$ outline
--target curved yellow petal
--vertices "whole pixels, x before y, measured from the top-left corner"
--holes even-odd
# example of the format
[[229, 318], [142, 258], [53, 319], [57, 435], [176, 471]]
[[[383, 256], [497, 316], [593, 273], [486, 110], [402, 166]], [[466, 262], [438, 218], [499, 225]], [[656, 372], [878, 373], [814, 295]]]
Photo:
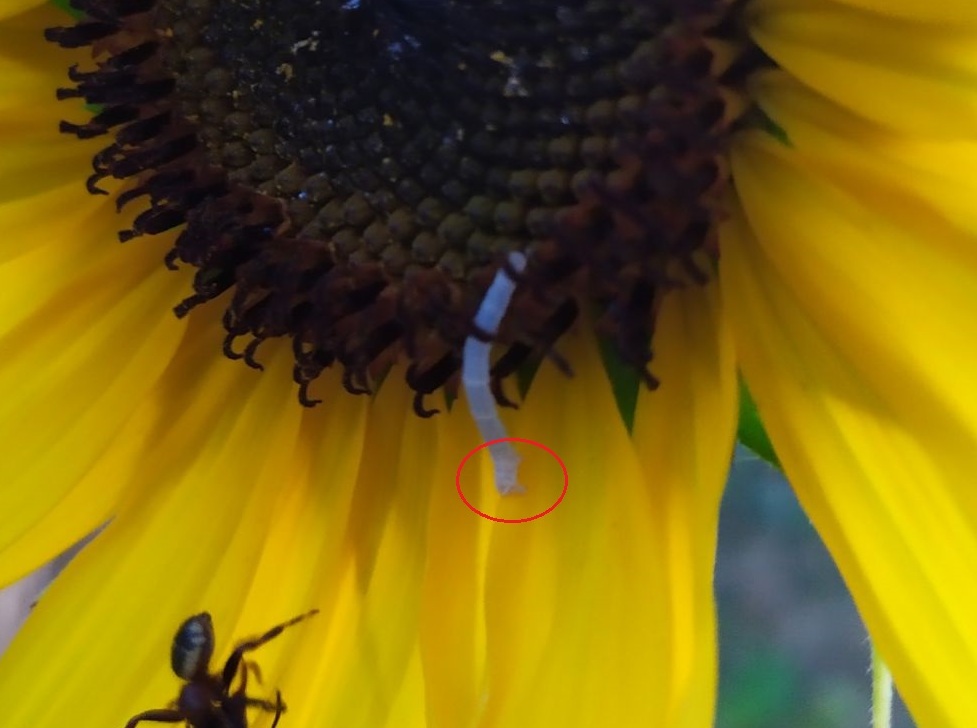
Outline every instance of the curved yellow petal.
[[[662, 691], [667, 664], [648, 656], [660, 654], [665, 640], [662, 602], [650, 586], [659, 581], [654, 573], [660, 566], [648, 537], [649, 495], [644, 491], [637, 454], [623, 425], [592, 341], [565, 339], [577, 374], [571, 382], [545, 363], [509, 432], [544, 443], [564, 459], [570, 477], [565, 501], [549, 515], [526, 524], [497, 524], [491, 532], [485, 590], [487, 672], [483, 726], [560, 724], [578, 726], [659, 721], [663, 715]], [[526, 459], [519, 473], [531, 496], [544, 490], [553, 502], [563, 481], [554, 463], [523, 448]], [[511, 496], [499, 512], [511, 518], [520, 504]]]
[[[324, 388], [331, 393], [324, 404], [312, 410], [301, 410], [301, 427], [294, 445], [285, 449], [275, 479], [279, 493], [275, 507], [266, 514], [267, 522], [254, 560], [246, 564], [248, 588], [241, 596], [243, 611], [237, 632], [248, 633], [292, 613], [299, 613], [313, 607], [322, 611], [302, 629], [304, 633], [293, 651], [279, 661], [262, 657], [262, 666], [280, 674], [282, 690], [289, 696], [289, 718], [301, 725], [313, 722], [313, 718], [335, 710], [336, 692], [344, 688], [342, 673], [353, 658], [341, 652], [337, 655], [334, 632], [347, 640], [338, 647], [353, 650], [366, 643], [344, 606], [356, 589], [346, 577], [354, 568], [355, 555], [349, 543], [350, 508], [356, 494], [367, 431], [368, 399], [342, 396], [335, 372], [325, 376]], [[281, 403], [283, 410], [300, 410], [293, 396]], [[282, 375], [268, 370], [261, 377]], [[353, 682], [352, 692], [363, 691]]]
[[43, 27], [64, 23], [67, 15], [49, 6], [43, 6], [19, 16], [0, 21], [0, 143], [5, 151], [0, 156], [0, 202], [24, 198], [73, 182], [83, 191], [84, 180], [91, 172], [91, 157], [107, 144], [104, 138], [80, 141], [72, 135], [58, 134], [58, 120], [63, 118], [82, 123], [88, 115], [77, 100], [58, 102], [54, 90], [67, 84], [66, 73], [70, 65], [84, 61], [81, 51], [64, 51], [43, 39]]
[[959, 27], [962, 23], [977, 23], [977, 7], [969, 0], [942, 0], [935, 2], [928, 0], [753, 0], [754, 6], [766, 9], [774, 7], [814, 9], [829, 6], [829, 2], [863, 10], [922, 23], [950, 25]]
[[[329, 374], [322, 384], [328, 402], [311, 412], [299, 406], [289, 379], [292, 357], [288, 346], [270, 343], [259, 355], [268, 370], [261, 375], [215, 354], [220, 329], [205, 317], [195, 317], [171, 363], [131, 419], [141, 424], [141, 458], [125, 474], [94, 471], [132, 484], [118, 495], [110, 526], [50, 590], [11, 651], [0, 662], [0, 699], [17, 702], [7, 714], [36, 726], [66, 724], [72, 710], [82, 710], [91, 722], [115, 726], [140, 709], [164, 705], [177, 694], [178, 682], [168, 674], [167, 649], [175, 627], [188, 615], [206, 608], [214, 614], [222, 657], [231, 641], [316, 606], [322, 612], [292, 635], [262, 649], [260, 661], [266, 684], [280, 687], [290, 706], [290, 718], [301, 723], [319, 719], [348, 726], [423, 725], [425, 695], [417, 636], [417, 622], [426, 560], [427, 504], [430, 490], [443, 484], [454, 492], [437, 457], [439, 424], [414, 417], [404, 385], [392, 380], [373, 402], [341, 393], [337, 374]], [[126, 663], [126, 678], [106, 686], [104, 676], [120, 665]], [[9, 675], [32, 675], [30, 689]], [[56, 689], [58, 700], [44, 701], [45, 693]], [[39, 660], [48, 662], [42, 676], [35, 665]], [[97, 598], [84, 585], [99, 584]]]
[[[5, 242], [14, 257], [0, 264], [0, 348], [9, 353], [0, 360], [0, 379], [6, 395], [0, 401], [0, 436], [7, 445], [0, 467], [0, 508], [6, 514], [0, 526], [0, 548], [17, 548], [3, 555], [0, 579], [9, 580], [31, 570], [105, 519], [107, 507], [122, 485], [112, 479], [96, 496], [97, 481], [82, 480], [100, 458], [162, 373], [186, 328], [170, 310], [183, 296], [187, 286], [186, 275], [167, 272], [160, 263], [164, 248], [159, 241], [124, 247], [112, 241], [114, 231], [127, 222], [115, 215], [110, 205], [75, 191], [76, 207], [63, 212], [65, 200], [46, 195], [25, 202], [0, 205], [0, 222], [35, 216], [33, 224], [12, 228]], [[84, 501], [75, 528], [44, 547], [31, 528], [47, 529], [70, 514], [65, 505]], [[138, 447], [144, 427], [131, 422], [125, 436], [129, 448]], [[122, 467], [118, 460], [102, 467]], [[40, 522], [49, 516], [54, 518], [44, 527]]]
[[[85, 51], [62, 49], [44, 38], [43, 30], [47, 27], [70, 24], [72, 20], [65, 13], [47, 4], [43, 4], [18, 16], [0, 17], [0, 108], [6, 113], [0, 120], [0, 133], [10, 125], [20, 123], [27, 114], [39, 119], [39, 110], [47, 113], [46, 123], [56, 129], [58, 117], [73, 108], [81, 110], [81, 102], [57, 102], [55, 89], [68, 84], [67, 72], [70, 65], [85, 62]], [[3, 10], [7, 11], [9, 4], [4, 2]]]
[[938, 136], [972, 135], [977, 127], [977, 28], [972, 25], [933, 25], [830, 3], [760, 2], [750, 7], [750, 32], [758, 44], [785, 70], [830, 99], [879, 124], [907, 132]]
[[971, 726], [977, 714], [977, 698], [971, 688], [977, 669], [977, 586], [977, 499], [968, 481], [977, 466], [977, 397], [970, 363], [977, 334], [977, 240], [923, 206], [904, 206], [902, 194], [887, 198], [888, 181], [869, 177], [856, 167], [802, 156], [761, 135], [743, 137], [733, 153], [733, 172], [746, 214], [736, 216], [724, 231], [721, 271], [724, 297], [734, 327], [741, 364], [787, 475], [842, 571], [870, 631], [916, 720], [924, 726]]
[[[118, 253], [120, 248], [111, 244], [117, 230], [125, 226], [126, 220], [116, 215], [114, 205], [104, 197], [88, 196], [76, 178], [71, 182], [40, 193], [14, 200], [0, 201], [0, 224], [7, 233], [0, 250], [0, 267], [26, 254], [46, 255], [37, 251], [63, 246], [65, 255], [84, 263], [87, 253], [93, 254], [97, 262], [114, 253]], [[32, 299], [19, 302], [22, 307], [35, 307], [39, 304]], [[10, 325], [11, 314], [7, 314], [0, 322], [0, 329]], [[95, 226], [97, 237], [88, 233], [85, 228], [90, 225]], [[62, 266], [61, 277], [72, 275], [66, 266]], [[49, 259], [46, 271], [49, 275], [55, 269]], [[4, 298], [8, 308], [12, 302], [8, 298]], [[36, 275], [29, 280], [36, 283]], [[16, 278], [9, 283], [18, 283]]]
[[[930, 138], [907, 135], [876, 124], [851, 113], [800, 83], [781, 70], [756, 75], [751, 82], [751, 95], [788, 135], [790, 145], [803, 152], [859, 172], [866, 177], [886, 181], [883, 194], [890, 199], [899, 198], [898, 208], [927, 206], [962, 229], [977, 230], [977, 207], [973, 203], [972, 189], [973, 171], [977, 166], [977, 134], [956, 138]], [[862, 195], [872, 194], [877, 184], [862, 189]]]
[[720, 501], [732, 455], [737, 417], [737, 382], [732, 337], [721, 311], [718, 286], [714, 285], [675, 291], [667, 295], [656, 326], [654, 372], [662, 382], [658, 390], [640, 394], [634, 430], [635, 445], [643, 460], [653, 519], [647, 536], [654, 540], [654, 552], [664, 567], [656, 573], [662, 581], [652, 588], [666, 604], [668, 720], [660, 725], [696, 727], [712, 725], [717, 672], [714, 599], [712, 585]]
[[[168, 669], [168, 645], [180, 620], [205, 608], [213, 613], [218, 633], [218, 655], [226, 654], [241, 614], [276, 506], [281, 500], [301, 417], [286, 379], [291, 362], [285, 346], [263, 376], [187, 347], [175, 362], [170, 385], [181, 384], [180, 374], [197, 379], [193, 398], [178, 389], [167, 392], [169, 401], [154, 398], [143, 405], [157, 411], [176, 408], [166, 413], [169, 426], [157, 433], [156, 447], [144, 456], [141, 481], [129, 492], [113, 521], [52, 585], [0, 663], [0, 693], [10, 725], [59, 726], [78, 724], [122, 725], [130, 715], [145, 708], [162, 707], [176, 695], [177, 682]], [[274, 622], [308, 608], [314, 596], [311, 583], [278, 580], [264, 591], [287, 603], [290, 613], [273, 616]], [[243, 628], [271, 627], [261, 600], [251, 598], [246, 602], [263, 620], [240, 618]], [[274, 659], [276, 652], [297, 639], [297, 630], [263, 651], [262, 658]], [[275, 672], [268, 670], [264, 679], [277, 683]]]
[[[469, 572], [485, 563], [483, 617], [476, 606], [465, 612], [450, 604], [449, 617], [457, 624], [476, 627], [462, 645], [468, 655], [485, 655], [486, 669], [476, 697], [468, 689], [467, 702], [477, 698], [479, 711], [458, 725], [471, 726], [640, 724], [648, 721], [659, 725], [665, 714], [665, 683], [669, 665], [662, 657], [669, 627], [659, 591], [661, 564], [649, 528], [654, 521], [638, 458], [618, 413], [593, 342], [588, 337], [569, 338], [562, 345], [574, 361], [575, 375], [571, 381], [545, 363], [518, 415], [506, 418], [511, 435], [535, 440], [554, 450], [565, 462], [570, 477], [566, 499], [550, 514], [525, 524], [488, 523], [459, 506], [456, 517], [470, 522], [452, 529], [464, 533], [460, 546], [466, 559], [456, 559], [454, 574], [465, 592], [479, 595], [479, 585]], [[472, 482], [465, 474], [465, 487], [491, 514], [509, 518], [524, 517], [557, 500], [564, 480], [557, 462], [540, 450], [521, 445], [520, 479], [528, 493], [501, 499], [493, 493], [487, 459]], [[466, 424], [470, 448], [480, 441]], [[441, 579], [452, 576], [449, 566], [440, 564]], [[477, 626], [484, 619], [484, 643]]]
[[383, 724], [383, 728], [423, 728], [432, 724], [425, 719], [424, 670], [421, 659], [419, 647], [414, 653], [388, 715], [387, 721]]
[[72, 137], [58, 135], [49, 128], [39, 126], [30, 119], [23, 119], [24, 129], [0, 130], [0, 144], [4, 141], [3, 137], [16, 138], [17, 144], [4, 144], [4, 153], [0, 159], [0, 204], [13, 200], [20, 200], [58, 188], [63, 188], [68, 181], [73, 182], [81, 193], [85, 195], [85, 180], [90, 174], [92, 156], [105, 144], [81, 143]]
[[115, 512], [122, 494], [131, 483], [139, 481], [139, 475], [147, 444], [152, 436], [155, 420], [150, 409], [140, 409], [121, 426], [104, 454], [97, 459], [85, 475], [76, 480], [55, 479], [32, 488], [36, 493], [34, 503], [42, 506], [9, 513], [3, 524], [2, 535], [7, 542], [0, 552], [0, 584], [9, 584], [47, 562], [109, 521]]
[[[53, 639], [67, 644], [49, 673], [68, 696], [40, 710], [35, 702], [47, 683], [18, 701], [17, 714], [38, 716], [34, 725], [55, 725], [74, 704], [111, 723], [143, 707], [165, 704], [177, 687], [165, 670], [165, 645], [182, 616], [206, 607], [223, 627], [223, 653], [230, 635], [250, 634], [311, 604], [323, 610], [286, 652], [270, 647], [261, 656], [263, 671], [288, 696], [291, 720], [329, 719], [349, 726], [426, 725], [473, 725], [535, 724], [555, 715], [566, 726], [588, 726], [605, 715], [625, 722], [636, 716], [683, 726], [675, 688], [666, 656], [711, 655], [711, 623], [666, 608], [661, 595], [669, 581], [653, 531], [661, 518], [620, 420], [592, 344], [579, 346], [577, 379], [583, 398], [565, 403], [601, 416], [595, 433], [553, 407], [566, 386], [562, 373], [544, 372], [514, 427], [514, 434], [537, 437], [565, 456], [576, 489], [554, 513], [530, 525], [490, 524], [466, 510], [454, 491], [453, 474], [461, 458], [478, 440], [464, 407], [427, 423], [412, 416], [404, 388], [391, 381], [366, 411], [364, 400], [338, 396], [328, 402], [329, 417], [304, 411], [266, 382], [282, 382], [288, 370], [279, 352], [262, 376], [213, 356], [214, 331], [190, 331], [148, 406], [158, 436], [140, 465], [147, 473], [122, 503], [113, 524], [45, 599], [20, 647], [4, 661], [10, 671], [28, 668]], [[83, 649], [95, 680], [126, 642], [113, 638], [90, 650], [90, 631], [99, 621], [153, 636], [133, 654], [144, 687], [125, 681], [126, 698], [101, 691], [102, 708], [75, 697], [95, 689], [81, 677], [65, 679], [63, 669]], [[552, 497], [559, 491], [554, 463], [527, 453], [524, 475], [529, 486]], [[81, 584], [97, 580], [108, 593], [126, 593], [123, 606], [106, 597], [79, 605]], [[485, 492], [477, 469], [465, 479], [479, 505], [507, 507]], [[186, 565], [177, 587], [159, 583], [166, 562]], [[695, 648], [673, 635], [675, 624], [694, 624]], [[65, 635], [63, 613], [73, 613], [86, 635]], [[439, 544], [454, 554], [436, 567], [431, 550]], [[181, 545], [188, 540], [202, 553], [200, 566]], [[254, 429], [258, 420], [265, 423], [272, 444]], [[709, 662], [697, 670], [709, 690]], [[131, 575], [138, 563], [148, 572], [138, 580]], [[288, 417], [291, 411], [302, 413], [300, 427]], [[416, 641], [422, 603], [421, 650]], [[240, 521], [230, 536], [226, 520]], [[453, 537], [468, 532], [469, 546]], [[711, 616], [709, 600], [699, 610]], [[464, 665], [456, 674], [444, 667]]]
[[[396, 371], [392, 373], [370, 406], [357, 481], [347, 508], [317, 526], [341, 533], [336, 550], [326, 549], [324, 567], [317, 572], [323, 603], [329, 605], [328, 632], [322, 641], [307, 644], [309, 660], [319, 662], [308, 688], [319, 702], [308, 709], [308, 722], [319, 721], [365, 728], [388, 723], [410, 675], [410, 667], [417, 652], [418, 624], [425, 565], [428, 502], [432, 489], [451, 486], [439, 473], [437, 422], [417, 418], [410, 408], [410, 398]], [[309, 682], [308, 672], [296, 667], [295, 681]], [[419, 705], [420, 695], [411, 694], [408, 704]], [[329, 478], [328, 463], [323, 463], [322, 478]], [[407, 725], [421, 725], [418, 714]]]
[[[437, 416], [439, 475], [431, 490], [427, 542], [427, 556], [420, 617], [420, 644], [428, 703], [427, 712], [430, 726], [457, 726], [461, 728], [479, 725], [484, 704], [483, 689], [485, 677], [485, 574], [489, 539], [494, 529], [519, 526], [493, 523], [478, 517], [465, 506], [456, 492], [454, 476], [463, 459], [481, 440], [462, 397], [455, 402], [450, 414], [443, 412]], [[498, 510], [497, 501], [490, 492], [491, 480], [485, 481], [476, 459], [462, 471], [463, 492], [480, 508]]]
[[0, 20], [5, 20], [45, 4], [47, 0], [6, 0], [0, 9]]
[[[218, 657], [224, 658], [232, 642], [314, 607], [321, 613], [257, 652], [268, 696], [279, 687], [289, 704], [289, 719], [301, 724], [316, 721], [362, 727], [424, 725], [424, 694], [415, 620], [424, 565], [427, 491], [438, 479], [426, 475], [435, 424], [413, 418], [403, 387], [391, 386], [375, 401], [340, 395], [338, 376], [327, 375], [330, 405], [310, 412], [299, 407], [287, 380], [292, 358], [287, 346], [270, 346], [262, 376], [211, 354], [210, 330], [180, 350], [149, 408], [164, 426], [144, 457], [142, 482], [124, 500], [112, 524], [49, 590], [11, 651], [0, 663], [0, 697], [18, 703], [7, 715], [30, 717], [32, 726], [63, 725], [78, 708], [92, 723], [116, 725], [140, 709], [165, 706], [179, 688], [167, 664], [168, 643], [181, 619], [204, 608], [213, 614], [218, 633]], [[42, 674], [33, 674], [30, 688], [12, 677], [39, 660], [49, 662]], [[127, 678], [106, 684], [104, 676], [124, 663]], [[97, 598], [84, 589], [90, 583], [101, 585]], [[40, 704], [50, 690], [57, 690], [59, 699]], [[268, 725], [267, 715], [251, 724]]]

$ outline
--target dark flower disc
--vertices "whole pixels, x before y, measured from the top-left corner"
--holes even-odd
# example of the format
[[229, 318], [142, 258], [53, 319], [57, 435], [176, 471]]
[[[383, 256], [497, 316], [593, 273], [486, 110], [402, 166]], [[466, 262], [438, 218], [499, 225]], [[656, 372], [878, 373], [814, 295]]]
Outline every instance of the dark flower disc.
[[730, 101], [751, 54], [716, 50], [747, 47], [729, 1], [698, 0], [71, 0], [82, 16], [74, 26], [48, 29], [47, 37], [65, 47], [92, 46], [95, 62], [91, 69], [70, 68], [71, 88], [58, 90], [61, 98], [81, 97], [96, 110], [87, 124], [62, 123], [62, 131], [86, 138], [105, 134], [108, 145], [94, 157], [87, 189], [98, 195], [106, 177], [128, 180], [116, 204], [142, 206], [131, 229], [120, 231], [121, 241], [179, 229], [165, 263], [196, 267], [193, 291], [175, 310], [178, 317], [215, 298], [224, 307], [225, 353], [259, 368], [257, 349], [269, 337], [291, 338], [301, 402], [312, 405], [307, 388], [326, 367], [339, 363], [349, 392], [368, 392], [396, 360], [405, 361], [418, 415], [428, 415], [423, 395], [457, 387], [462, 349], [480, 301], [508, 251], [523, 251], [530, 261], [497, 338], [505, 347], [491, 369], [496, 399], [506, 405], [500, 382], [524, 364], [548, 355], [569, 372], [553, 345], [578, 319], [585, 320], [652, 386], [651, 346], [656, 310], [669, 289], [707, 281], [718, 253], [716, 230], [728, 181], [725, 146], [739, 114]]

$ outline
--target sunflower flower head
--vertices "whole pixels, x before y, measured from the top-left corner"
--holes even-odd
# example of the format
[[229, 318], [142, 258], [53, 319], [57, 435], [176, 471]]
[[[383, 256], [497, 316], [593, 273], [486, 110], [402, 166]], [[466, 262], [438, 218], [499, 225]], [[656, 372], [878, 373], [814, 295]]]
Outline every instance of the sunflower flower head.
[[[0, 581], [12, 581], [87, 534], [105, 527], [46, 593], [0, 665], [0, 701], [12, 726], [118, 725], [179, 695], [190, 672], [166, 669], [172, 633], [192, 615], [214, 614], [213, 667], [231, 659], [238, 641], [315, 608], [319, 616], [274, 638], [209, 690], [251, 725], [472, 728], [712, 725], [717, 663], [712, 582], [719, 503], [735, 437], [739, 378], [750, 390], [784, 471], [841, 569], [870, 632], [921, 728], [974, 725], [977, 666], [977, 507], [966, 481], [977, 468], [977, 402], [970, 363], [977, 334], [977, 230], [972, 169], [977, 159], [977, 9], [966, 0], [70, 0], [71, 14], [42, 0], [6, 0], [0, 12], [0, 218], [9, 234], [0, 245], [0, 443]], [[559, 467], [547, 455], [514, 446], [524, 495], [500, 499], [489, 460], [468, 457], [489, 431], [533, 439], [562, 460], [570, 483], [556, 510], [533, 520], [558, 498]], [[479, 510], [519, 524], [482, 520], [460, 503], [452, 481]]]
[[650, 343], [657, 311], [668, 290], [709, 280], [718, 250], [718, 226], [729, 181], [727, 155], [730, 133], [743, 107], [735, 98], [749, 44], [728, 3], [566, 3], [555, 11], [551, 3], [371, 3], [149, 2], [109, 4], [77, 1], [84, 18], [72, 25], [48, 29], [47, 38], [67, 48], [92, 47], [95, 69], [73, 71], [59, 98], [81, 97], [98, 111], [85, 123], [61, 122], [63, 133], [107, 140], [93, 158], [88, 192], [103, 195], [102, 179], [127, 180], [116, 206], [139, 205], [133, 224], [118, 234], [123, 242], [180, 228], [166, 261], [195, 267], [193, 292], [174, 308], [181, 318], [197, 306], [221, 297], [226, 354], [258, 368], [257, 349], [268, 338], [287, 337], [292, 342], [300, 401], [312, 405], [308, 388], [327, 366], [339, 365], [348, 392], [370, 392], [394, 362], [404, 362], [417, 414], [431, 416], [422, 398], [442, 387], [455, 396], [465, 339], [472, 334], [475, 310], [508, 251], [522, 251], [531, 259], [498, 339], [506, 348], [492, 370], [492, 387], [499, 404], [510, 404], [501, 383], [528, 361], [550, 354], [570, 370], [553, 346], [585, 310], [599, 333], [652, 386]]

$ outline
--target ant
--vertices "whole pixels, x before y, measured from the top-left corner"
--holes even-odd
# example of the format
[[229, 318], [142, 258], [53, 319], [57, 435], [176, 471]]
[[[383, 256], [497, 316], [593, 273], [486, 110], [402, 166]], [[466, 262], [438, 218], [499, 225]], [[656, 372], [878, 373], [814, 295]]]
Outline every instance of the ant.
[[[192, 616], [182, 623], [173, 639], [171, 650], [171, 665], [175, 674], [185, 682], [172, 708], [147, 710], [134, 716], [126, 723], [126, 728], [133, 728], [141, 721], [173, 723], [185, 722], [191, 728], [247, 728], [246, 709], [250, 707], [275, 713], [271, 728], [275, 727], [286, 708], [278, 690], [275, 703], [246, 695], [248, 671], [253, 670], [257, 680], [261, 682], [260, 671], [256, 663], [243, 661], [244, 654], [254, 650], [281, 634], [284, 629], [316, 614], [319, 610], [315, 609], [275, 626], [258, 637], [241, 642], [233, 651], [219, 674], [207, 672], [214, 648], [214, 631], [210, 614], [205, 612]], [[235, 691], [230, 693], [231, 684], [240, 669], [241, 675], [240, 687]]]

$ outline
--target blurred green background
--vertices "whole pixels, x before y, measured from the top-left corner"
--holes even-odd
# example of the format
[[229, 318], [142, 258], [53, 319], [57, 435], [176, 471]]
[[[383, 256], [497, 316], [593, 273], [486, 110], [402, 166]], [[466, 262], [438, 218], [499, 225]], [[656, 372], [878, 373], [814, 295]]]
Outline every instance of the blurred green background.
[[[854, 728], [870, 726], [870, 652], [866, 631], [831, 559], [780, 472], [744, 449], [738, 452], [722, 506], [716, 579], [720, 632], [720, 678], [717, 728]], [[913, 723], [898, 698], [892, 728], [913, 728]]]

